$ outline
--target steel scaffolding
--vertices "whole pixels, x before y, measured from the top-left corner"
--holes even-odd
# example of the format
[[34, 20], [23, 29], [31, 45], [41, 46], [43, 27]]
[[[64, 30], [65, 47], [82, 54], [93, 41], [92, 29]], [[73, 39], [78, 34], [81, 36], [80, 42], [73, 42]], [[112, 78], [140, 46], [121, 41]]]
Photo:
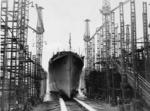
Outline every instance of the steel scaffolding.
[[[91, 42], [95, 36], [96, 35], [101, 37], [99, 39], [97, 36], [97, 41], [96, 60], [95, 62], [97, 66], [96, 67], [97, 72], [101, 71], [102, 72], [106, 72], [106, 74], [104, 78], [106, 82], [106, 92], [107, 100], [110, 100], [110, 95], [116, 96], [113, 91], [114, 89], [112, 90], [114, 82], [112, 70], [116, 73], [115, 71], [119, 71], [121, 78], [121, 80], [119, 88], [120, 93], [119, 97], [120, 97], [122, 103], [126, 103], [127, 97], [127, 91], [125, 87], [128, 87], [128, 84], [130, 84], [134, 91], [134, 97], [136, 101], [140, 98], [138, 97], [142, 97], [147, 101], [149, 101], [148, 97], [150, 88], [148, 88], [149, 83], [150, 79], [150, 73], [149, 75], [150, 70], [149, 66], [150, 66], [149, 50], [150, 50], [149, 46], [148, 23], [147, 2], [143, 2], [143, 14], [142, 12], [143, 18], [143, 37], [140, 37], [142, 38], [137, 37], [137, 30], [136, 25], [140, 25], [136, 23], [136, 13], [135, 0], [127, 0], [123, 2], [121, 2], [118, 6], [113, 9], [111, 9], [109, 0], [103, 0], [102, 10], [100, 10], [100, 11], [102, 15], [102, 25], [96, 29], [96, 33], [91, 37], [89, 41]], [[126, 15], [125, 11], [124, 5], [126, 4], [129, 3], [129, 8], [130, 12], [129, 17], [130, 15], [130, 21], [125, 19], [127, 15]], [[115, 17], [117, 17], [118, 13], [117, 13], [116, 9], [119, 9], [119, 24]], [[101, 66], [102, 70], [99, 69], [99, 66]], [[87, 59], [91, 60], [90, 57]], [[144, 40], [142, 42], [141, 38]], [[119, 29], [120, 31], [117, 30]]]
[[1, 110], [4, 111], [8, 110], [8, 75], [7, 77], [8, 73], [7, 67], [8, 65], [8, 60], [7, 58], [8, 54], [7, 52], [8, 48], [7, 50], [8, 45], [7, 47], [8, 41], [8, 28], [9, 30], [8, 23], [8, 0], [2, 0], [1, 3], [1, 68], [0, 66], [1, 70], [1, 85], [0, 83], [1, 87], [0, 86], [1, 90], [1, 98], [0, 96], [1, 102]]
[[101, 41], [100, 37], [100, 33], [97, 33], [97, 44], [96, 49], [97, 47], [96, 55], [96, 59], [95, 64], [96, 62], [95, 66], [96, 64], [95, 68], [96, 66], [96, 70], [100, 71], [100, 54], [101, 56], [100, 52], [101, 48], [100, 50], [101, 46], [100, 45], [101, 42], [100, 39]]
[[105, 24], [104, 27], [104, 43], [105, 41], [104, 50], [105, 55], [104, 59], [105, 63], [106, 63], [104, 68], [106, 72], [106, 82], [107, 80], [106, 85], [107, 83], [106, 87], [107, 85], [106, 92], [107, 94], [106, 101], [110, 102], [110, 79], [109, 81], [110, 73], [109, 71], [110, 67], [109, 68], [110, 60], [110, 53], [111, 49], [110, 51], [111, 44], [111, 40], [110, 37], [111, 39], [110, 32], [110, 25], [111, 21], [110, 19], [111, 15], [110, 11], [111, 11], [110, 1], [108, 0], [103, 0], [103, 5], [102, 9], [103, 17], [103, 23]]
[[[113, 11], [111, 14], [111, 57], [112, 59], [116, 59], [116, 41], [115, 28], [115, 14]], [[115, 99], [115, 89], [114, 78], [114, 76], [115, 78], [114, 73], [111, 74], [111, 79], [112, 83], [111, 87], [112, 91], [111, 89], [112, 100], [114, 103]], [[114, 68], [114, 64], [112, 64], [111, 67]]]
[[[0, 50], [0, 54], [1, 58], [0, 65], [0, 110], [3, 111], [9, 111], [11, 110], [19, 107], [24, 108], [24, 107], [32, 98], [39, 100], [40, 87], [41, 87], [40, 81], [45, 79], [46, 75], [46, 73], [43, 69], [41, 65], [37, 65], [37, 63], [35, 59], [29, 51], [29, 47], [27, 44], [28, 33], [29, 11], [29, 0], [13, 0], [12, 2], [12, 6], [8, 6], [10, 5], [8, 0], [2, 0], [1, 3], [1, 34], [0, 41], [1, 39]], [[40, 73], [36, 73], [35, 66], [39, 69]], [[22, 111], [21, 108], [20, 111]]]
[[91, 59], [92, 65], [93, 66], [91, 66], [93, 71], [94, 69], [95, 71], [95, 61], [96, 63], [95, 58], [95, 36], [92, 40], [91, 49], [92, 55], [92, 59], [91, 57], [92, 61]]
[[124, 34], [125, 36], [124, 25], [124, 11], [123, 4], [124, 3], [120, 2], [120, 41], [121, 47], [120, 45], [121, 51], [121, 66], [122, 70], [121, 77], [122, 81], [121, 79], [122, 82], [121, 83], [122, 97], [123, 101], [125, 98], [125, 93], [124, 92], [125, 86], [126, 82], [125, 84], [126, 79], [125, 81], [126, 77], [125, 72], [126, 71], [125, 68], [125, 39], [123, 38], [125, 38]]
[[131, 44], [132, 58], [132, 63], [133, 67], [132, 65], [134, 76], [135, 88], [134, 86], [135, 90], [135, 96], [134, 94], [135, 98], [137, 98], [138, 88], [139, 90], [138, 83], [138, 74], [134, 71], [136, 71], [136, 54], [137, 44], [136, 29], [136, 15], [135, 4], [135, 0], [131, 0], [130, 3], [131, 18]]
[[116, 53], [116, 44], [115, 31], [115, 13], [113, 11], [111, 14], [111, 53], [112, 57], [114, 57], [115, 59]]
[[147, 12], [147, 2], [143, 2], [143, 32], [144, 42], [144, 46], [145, 60], [145, 78], [149, 81], [150, 80], [150, 76], [149, 71], [150, 73], [149, 64], [150, 66], [150, 62], [149, 58], [150, 60], [149, 55], [149, 46], [148, 31], [148, 27]]

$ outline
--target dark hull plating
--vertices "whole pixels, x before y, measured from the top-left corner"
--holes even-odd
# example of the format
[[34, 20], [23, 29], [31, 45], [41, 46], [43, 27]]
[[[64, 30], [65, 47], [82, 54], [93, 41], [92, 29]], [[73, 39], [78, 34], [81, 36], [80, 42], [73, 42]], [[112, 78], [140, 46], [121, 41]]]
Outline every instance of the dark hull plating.
[[53, 88], [51, 88], [50, 87], [51, 91], [57, 91], [66, 96], [69, 98], [73, 97], [76, 93], [79, 85], [79, 80], [83, 65], [83, 61], [81, 57], [74, 53], [69, 51], [67, 52], [60, 52], [59, 54], [52, 56], [54, 57], [50, 60], [49, 65], [50, 82], [50, 86], [53, 86]]

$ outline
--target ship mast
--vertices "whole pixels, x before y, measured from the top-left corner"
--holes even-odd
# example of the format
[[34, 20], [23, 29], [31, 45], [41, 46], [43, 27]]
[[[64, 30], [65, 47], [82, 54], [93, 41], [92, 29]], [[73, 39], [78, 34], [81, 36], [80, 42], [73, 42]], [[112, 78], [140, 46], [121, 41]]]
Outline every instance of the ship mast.
[[69, 33], [69, 50], [71, 51], [72, 50], [71, 43], [71, 33]]

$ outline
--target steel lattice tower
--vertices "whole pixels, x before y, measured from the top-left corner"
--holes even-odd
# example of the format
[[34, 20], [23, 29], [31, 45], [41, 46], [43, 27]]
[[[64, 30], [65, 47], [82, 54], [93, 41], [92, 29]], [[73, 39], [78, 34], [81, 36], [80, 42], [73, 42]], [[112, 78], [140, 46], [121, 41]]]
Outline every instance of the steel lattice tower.
[[44, 28], [43, 23], [42, 10], [43, 8], [36, 5], [37, 11], [37, 15], [38, 17], [36, 31], [37, 29], [36, 38], [36, 51], [37, 61], [41, 66], [42, 62], [42, 58], [43, 46], [43, 36]]
[[85, 68], [89, 69], [90, 67], [90, 43], [89, 38], [90, 40], [90, 35], [89, 22], [91, 20], [87, 19], [85, 21], [85, 32], [84, 37], [85, 51], [85, 61], [84, 65], [85, 63]]
[[150, 73], [149, 64], [150, 66], [150, 62], [149, 58], [150, 60], [149, 55], [149, 46], [148, 31], [148, 27], [147, 12], [147, 2], [143, 2], [143, 30], [144, 44], [145, 59], [145, 78], [149, 81], [150, 80], [150, 76], [149, 71]]
[[109, 75], [110, 77], [109, 73], [109, 69], [110, 55], [110, 45], [111, 47], [110, 40], [111, 42], [110, 33], [110, 24], [111, 22], [110, 17], [110, 13], [111, 9], [110, 2], [109, 0], [103, 0], [102, 12], [103, 16], [104, 29], [103, 32], [104, 30], [104, 35], [103, 42], [105, 42], [104, 50], [105, 56], [104, 54], [105, 58], [104, 59], [106, 63], [105, 68], [106, 72], [106, 76], [107, 90], [107, 101], [111, 100], [110, 99], [110, 88]]

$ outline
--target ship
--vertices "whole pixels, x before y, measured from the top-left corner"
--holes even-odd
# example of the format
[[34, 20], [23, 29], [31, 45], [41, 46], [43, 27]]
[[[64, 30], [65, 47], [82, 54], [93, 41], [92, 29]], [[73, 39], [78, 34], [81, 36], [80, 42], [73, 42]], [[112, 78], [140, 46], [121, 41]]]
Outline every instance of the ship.
[[53, 92], [57, 92], [62, 96], [69, 98], [73, 98], [77, 94], [78, 90], [80, 77], [84, 63], [83, 61], [83, 57], [78, 55], [77, 53], [70, 51], [60, 51], [62, 52], [57, 52], [57, 54], [53, 55], [49, 62], [49, 68], [50, 82], [50, 91]]

